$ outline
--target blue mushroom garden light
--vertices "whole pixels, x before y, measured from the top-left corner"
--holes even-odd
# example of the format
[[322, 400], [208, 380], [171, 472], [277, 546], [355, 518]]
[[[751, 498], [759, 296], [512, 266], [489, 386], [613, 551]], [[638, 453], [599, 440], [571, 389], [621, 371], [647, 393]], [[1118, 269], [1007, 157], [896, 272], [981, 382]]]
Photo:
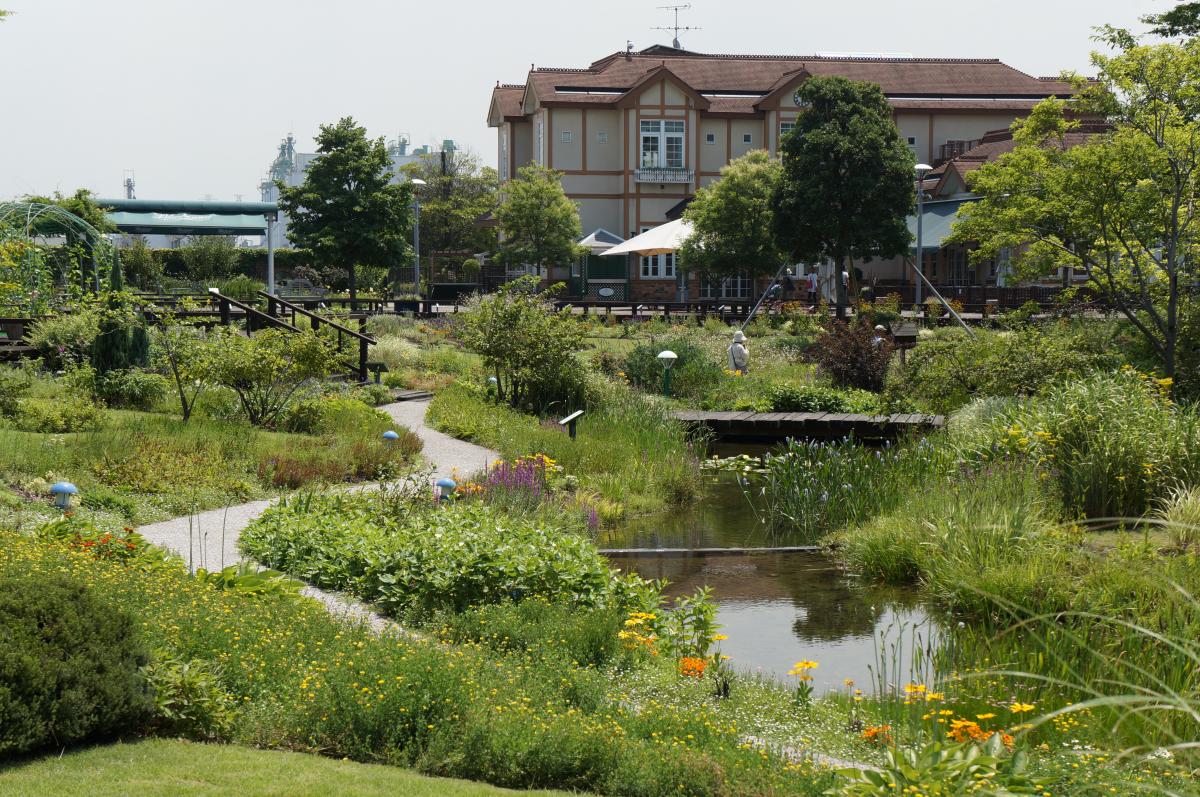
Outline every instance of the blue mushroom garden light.
[[449, 499], [453, 494], [457, 487], [456, 482], [452, 479], [443, 477], [437, 480], [435, 484], [437, 489], [437, 497], [439, 501]]
[[390, 443], [397, 441], [400, 438], [397, 432], [393, 430], [389, 430], [384, 432], [382, 436], [384, 440]]
[[49, 491], [54, 498], [54, 503], [56, 507], [65, 512], [71, 508], [72, 496], [79, 494], [78, 488], [72, 483], [65, 481], [56, 482]]

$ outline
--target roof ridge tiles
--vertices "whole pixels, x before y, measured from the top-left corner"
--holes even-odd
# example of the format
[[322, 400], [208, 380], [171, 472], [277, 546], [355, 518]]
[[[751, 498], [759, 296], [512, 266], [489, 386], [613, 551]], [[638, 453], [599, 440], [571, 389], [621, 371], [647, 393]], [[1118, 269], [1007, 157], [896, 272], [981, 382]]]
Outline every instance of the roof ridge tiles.
[[632, 57], [636, 59], [651, 59], [660, 60], [664, 58], [683, 59], [770, 60], [803, 61], [810, 60], [833, 61], [849, 61], [887, 63], [935, 63], [958, 64], [968, 63], [991, 64], [1004, 63], [998, 58], [954, 58], [903, 56], [882, 56], [825, 55], [811, 54], [802, 55], [770, 54], [725, 54], [693, 53], [681, 54], [665, 53], [645, 54], [635, 53]]

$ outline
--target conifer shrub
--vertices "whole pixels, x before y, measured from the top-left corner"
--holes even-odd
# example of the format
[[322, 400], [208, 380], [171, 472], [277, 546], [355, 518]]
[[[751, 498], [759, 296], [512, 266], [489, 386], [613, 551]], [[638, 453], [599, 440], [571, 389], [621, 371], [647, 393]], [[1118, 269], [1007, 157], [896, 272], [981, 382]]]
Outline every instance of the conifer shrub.
[[59, 747], [80, 741], [110, 738], [139, 727], [149, 717], [154, 705], [151, 693], [139, 669], [149, 661], [129, 616], [108, 606], [102, 598], [82, 583], [65, 575], [37, 578], [21, 575], [0, 577], [0, 755], [18, 754], [53, 745]]

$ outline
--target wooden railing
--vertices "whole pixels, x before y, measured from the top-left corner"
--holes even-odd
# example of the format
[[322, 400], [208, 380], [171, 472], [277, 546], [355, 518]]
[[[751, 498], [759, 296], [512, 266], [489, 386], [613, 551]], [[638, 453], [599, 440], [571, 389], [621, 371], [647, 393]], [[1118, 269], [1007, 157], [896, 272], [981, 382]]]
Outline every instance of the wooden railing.
[[366, 315], [357, 316], [358, 331], [351, 329], [338, 322], [313, 312], [309, 309], [263, 291], [259, 291], [258, 295], [267, 301], [267, 314], [273, 318], [290, 313], [291, 319], [290, 327], [298, 331], [297, 322], [299, 317], [308, 318], [312, 331], [317, 332], [324, 324], [337, 332], [337, 352], [343, 352], [344, 337], [357, 342], [357, 360], [354, 369], [359, 381], [366, 382], [368, 378], [369, 347], [377, 342], [375, 338], [366, 333]]

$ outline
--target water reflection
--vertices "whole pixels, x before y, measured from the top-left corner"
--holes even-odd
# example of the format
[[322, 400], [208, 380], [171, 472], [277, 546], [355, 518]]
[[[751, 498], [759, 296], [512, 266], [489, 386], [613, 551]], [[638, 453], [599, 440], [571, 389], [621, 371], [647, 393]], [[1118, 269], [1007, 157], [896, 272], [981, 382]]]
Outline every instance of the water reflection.
[[729, 638], [722, 647], [739, 669], [784, 679], [795, 660], [812, 659], [822, 663], [815, 675], [818, 686], [838, 687], [846, 677], [866, 686], [877, 663], [877, 633], [890, 627], [929, 625], [929, 620], [911, 592], [862, 588], [853, 583], [826, 556], [819, 554], [763, 554], [740, 556], [657, 557], [651, 558], [613, 557], [612, 564], [619, 569], [636, 571], [645, 577], [669, 579], [668, 598], [688, 594], [701, 586], [709, 586], [718, 602], [718, 619]]
[[[925, 638], [936, 631], [913, 591], [865, 587], [848, 578], [829, 557], [822, 554], [763, 554], [610, 558], [615, 568], [635, 571], [645, 577], [669, 579], [668, 598], [691, 593], [701, 586], [709, 586], [718, 602], [718, 619], [729, 638], [722, 647], [738, 668], [782, 679], [795, 661], [812, 658], [822, 664], [814, 674], [818, 687], [839, 688], [846, 677], [866, 686], [877, 663], [878, 635], [888, 629], [920, 627]], [[743, 491], [731, 477], [717, 477], [706, 500], [687, 511], [636, 519], [618, 530], [605, 531], [598, 541], [602, 548], [735, 548], [786, 545], [788, 541], [771, 539]]]

